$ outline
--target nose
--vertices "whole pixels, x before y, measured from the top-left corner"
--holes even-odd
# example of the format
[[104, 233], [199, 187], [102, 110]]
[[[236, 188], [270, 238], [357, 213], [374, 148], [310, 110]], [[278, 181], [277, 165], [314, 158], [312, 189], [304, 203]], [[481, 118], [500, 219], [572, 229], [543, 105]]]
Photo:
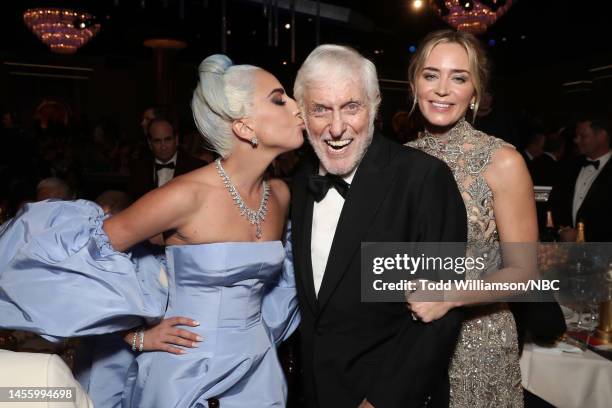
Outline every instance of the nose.
[[441, 79], [437, 82], [437, 86], [435, 92], [438, 96], [445, 96], [449, 94], [448, 90], [448, 86], [447, 79]]
[[289, 105], [292, 109], [297, 110], [298, 106], [297, 107], [297, 102], [292, 98], [288, 96], [287, 97]]
[[335, 109], [332, 115], [332, 120], [330, 126], [330, 135], [334, 138], [340, 138], [346, 130], [346, 124], [343, 118], [341, 111]]

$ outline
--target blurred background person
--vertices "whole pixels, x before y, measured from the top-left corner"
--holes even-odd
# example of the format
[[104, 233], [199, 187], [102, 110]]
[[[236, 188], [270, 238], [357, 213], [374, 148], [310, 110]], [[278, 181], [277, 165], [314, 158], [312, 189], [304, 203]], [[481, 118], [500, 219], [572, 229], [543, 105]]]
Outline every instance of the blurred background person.
[[545, 140], [543, 147], [543, 153], [529, 163], [529, 168], [533, 181], [534, 185], [541, 186], [552, 186], [558, 183], [562, 166], [561, 161], [564, 157], [565, 153], [565, 141], [560, 131], [551, 131], [546, 133]]
[[173, 125], [166, 119], [158, 118], [149, 121], [148, 142], [153, 156], [139, 160], [135, 160], [131, 165], [127, 191], [135, 200], [155, 188], [162, 186], [175, 177], [189, 172], [208, 164], [191, 156], [179, 147], [179, 136], [175, 132]]
[[612, 154], [610, 147], [610, 127], [609, 122], [606, 118], [591, 114], [584, 117], [577, 122], [574, 140], [581, 156], [566, 168], [560, 177], [560, 181], [554, 186], [549, 199], [549, 206], [552, 212], [555, 224], [561, 227], [560, 235], [562, 241], [575, 241], [577, 234], [577, 224], [582, 221], [585, 225], [585, 241], [602, 242], [612, 242], [612, 216], [610, 212], [612, 208], [612, 166], [609, 159]]
[[75, 194], [69, 184], [63, 180], [55, 177], [52, 177], [41, 180], [36, 187], [36, 201], [41, 201], [49, 199], [72, 200], [76, 198]]
[[107, 190], [98, 196], [95, 201], [102, 209], [104, 213], [110, 215], [114, 215], [131, 205], [132, 201], [131, 197], [126, 193], [121, 191], [113, 190]]

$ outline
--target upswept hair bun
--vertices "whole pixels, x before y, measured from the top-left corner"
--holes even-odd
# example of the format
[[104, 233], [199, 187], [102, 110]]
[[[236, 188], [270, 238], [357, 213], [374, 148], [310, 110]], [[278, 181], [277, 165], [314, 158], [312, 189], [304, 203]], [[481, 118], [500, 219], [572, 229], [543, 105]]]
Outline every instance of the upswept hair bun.
[[253, 73], [261, 68], [249, 65], [233, 65], [232, 61], [226, 56], [221, 54], [216, 54], [208, 57], [201, 62], [198, 69], [199, 77], [199, 82], [194, 92], [191, 104], [194, 121], [200, 133], [219, 155], [225, 158], [229, 155], [233, 145], [234, 137], [232, 129], [232, 121], [246, 117], [251, 109], [254, 86]]

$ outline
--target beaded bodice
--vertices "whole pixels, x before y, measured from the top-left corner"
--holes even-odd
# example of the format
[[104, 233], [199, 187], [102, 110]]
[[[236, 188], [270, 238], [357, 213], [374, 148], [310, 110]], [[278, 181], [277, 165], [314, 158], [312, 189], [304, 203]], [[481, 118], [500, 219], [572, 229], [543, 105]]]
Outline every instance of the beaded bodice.
[[485, 179], [484, 174], [492, 159], [494, 152], [499, 148], [506, 144], [503, 140], [490, 136], [473, 128], [466, 120], [462, 119], [446, 134], [442, 136], [435, 136], [426, 131], [421, 133], [419, 138], [407, 144], [442, 160], [448, 165], [452, 172], [464, 201], [467, 212], [468, 226], [468, 247], [477, 250], [497, 250], [499, 239], [493, 206], [493, 194]]
[[[523, 404], [520, 369], [518, 362], [518, 347], [515, 323], [511, 313], [506, 304], [495, 303], [468, 308], [469, 315], [463, 324], [449, 370], [451, 408], [521, 408]], [[487, 167], [491, 164], [495, 151], [507, 144], [502, 140], [488, 135], [475, 129], [463, 118], [444, 136], [435, 136], [426, 131], [407, 145], [421, 150], [444, 161], [451, 169], [466, 207], [468, 226], [468, 256], [487, 254], [484, 274], [497, 269], [501, 263], [498, 231], [494, 213], [494, 200], [493, 193], [485, 178]], [[466, 271], [466, 279], [482, 279], [481, 272], [471, 268]]]

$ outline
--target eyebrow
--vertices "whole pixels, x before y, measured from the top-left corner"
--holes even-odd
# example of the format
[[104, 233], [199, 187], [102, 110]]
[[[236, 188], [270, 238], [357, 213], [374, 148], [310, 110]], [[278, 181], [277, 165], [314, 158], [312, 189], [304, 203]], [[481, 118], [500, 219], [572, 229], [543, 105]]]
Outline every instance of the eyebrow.
[[356, 104], [361, 105], [362, 103], [361, 101], [353, 99], [350, 100], [341, 106], [341, 108], [343, 108], [351, 104]]
[[[341, 109], [351, 104], [356, 103], [360, 105], [363, 103], [359, 100], [351, 99], [340, 106]], [[315, 102], [311, 104], [311, 107], [318, 107], [331, 108], [329, 105], [322, 103]]]
[[329, 106], [323, 103], [316, 102], [312, 102], [314, 103], [311, 103], [311, 107], [320, 107], [329, 108]]
[[285, 92], [283, 88], [276, 88], [270, 92], [268, 96], [269, 97], [274, 94], [277, 93], [279, 93], [284, 96]]
[[[469, 74], [469, 72], [468, 70], [458, 69], [452, 69], [451, 72], [456, 73], [465, 73]], [[440, 72], [441, 71], [437, 68], [431, 67], [424, 67], [423, 70], [428, 70], [436, 72]]]

